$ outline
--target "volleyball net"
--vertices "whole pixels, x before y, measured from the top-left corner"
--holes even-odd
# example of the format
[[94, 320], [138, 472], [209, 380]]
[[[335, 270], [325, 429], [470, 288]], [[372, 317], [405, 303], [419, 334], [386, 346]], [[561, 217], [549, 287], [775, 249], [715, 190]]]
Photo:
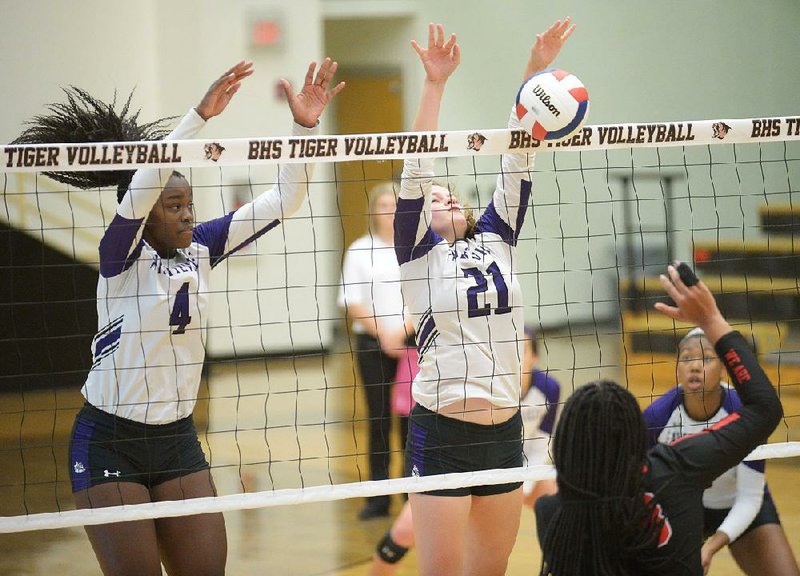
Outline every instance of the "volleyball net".
[[[399, 178], [403, 157], [436, 157], [436, 178], [478, 211], [489, 203], [505, 152], [537, 151], [531, 205], [517, 247], [517, 271], [523, 288], [525, 317], [538, 333], [540, 367], [561, 383], [563, 401], [574, 388], [597, 378], [610, 378], [626, 385], [645, 406], [675, 385], [676, 343], [689, 329], [654, 312], [653, 303], [664, 298], [657, 277], [673, 259], [689, 261], [716, 295], [723, 313], [751, 342], [781, 397], [786, 417], [773, 435], [752, 457], [778, 458], [798, 455], [800, 435], [800, 259], [795, 244], [800, 242], [800, 117], [588, 126], [565, 143], [548, 144], [509, 130], [477, 130], [416, 133], [0, 147], [3, 193], [0, 222], [8, 242], [3, 242], [2, 367], [0, 374], [0, 532], [51, 528], [553, 477], [549, 466], [421, 478], [369, 481], [366, 411], [354, 355], [357, 350], [338, 300], [343, 252], [367, 230], [369, 192], [375, 184]], [[96, 331], [97, 246], [117, 207], [114, 190], [77, 190], [47, 178], [47, 172], [172, 166], [192, 182], [198, 222], [240, 207], [277, 182], [278, 165], [310, 161], [316, 165], [305, 206], [277, 228], [217, 266], [211, 276], [206, 344], [207, 358], [195, 419], [220, 497], [80, 511], [72, 510], [67, 451], [72, 422], [83, 401], [79, 391], [91, 363], [90, 343]], [[392, 476], [399, 476], [403, 445], [395, 437], [391, 444]]]

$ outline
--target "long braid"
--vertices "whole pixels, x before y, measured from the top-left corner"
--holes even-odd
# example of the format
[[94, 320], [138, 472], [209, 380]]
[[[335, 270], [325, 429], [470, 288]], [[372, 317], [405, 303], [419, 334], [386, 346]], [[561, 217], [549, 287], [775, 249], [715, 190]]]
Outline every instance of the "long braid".
[[657, 531], [651, 508], [645, 501], [642, 482], [642, 472], [647, 446], [645, 423], [635, 398], [626, 390], [612, 381], [601, 380], [582, 387], [575, 391], [565, 405], [554, 439], [554, 455], [561, 506], [552, 519], [543, 544], [544, 556], [540, 574], [558, 576], [591, 574], [620, 576], [637, 574], [637, 558], [642, 550], [654, 544]]
[[[116, 93], [111, 104], [107, 104], [95, 98], [83, 89], [72, 87], [63, 89], [68, 101], [46, 105], [49, 114], [38, 115], [26, 123], [27, 128], [12, 144], [88, 143], [101, 142], [146, 141], [163, 139], [170, 131], [163, 125], [175, 117], [164, 118], [140, 125], [138, 121], [139, 111], [132, 112], [130, 108], [133, 91], [128, 97], [120, 111], [115, 110], [117, 102]], [[44, 172], [53, 180], [84, 189], [103, 187], [116, 187], [124, 193], [133, 175], [133, 171], [82, 171], [78, 172]]]

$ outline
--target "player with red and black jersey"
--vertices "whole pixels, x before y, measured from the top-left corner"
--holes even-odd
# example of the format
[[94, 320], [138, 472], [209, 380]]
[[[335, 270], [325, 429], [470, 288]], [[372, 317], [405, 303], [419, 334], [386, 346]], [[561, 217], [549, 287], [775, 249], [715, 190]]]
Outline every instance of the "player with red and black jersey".
[[611, 381], [595, 381], [576, 390], [565, 405], [554, 439], [554, 455], [559, 494], [541, 498], [536, 505], [538, 531], [543, 553], [542, 575], [596, 574], [621, 575], [660, 574], [703, 575], [700, 552], [703, 540], [703, 492], [717, 476], [739, 463], [753, 449], [767, 440], [782, 416], [782, 407], [770, 382], [744, 338], [729, 325], [720, 312], [710, 291], [683, 263], [678, 268], [670, 266], [661, 283], [676, 305], [657, 304], [656, 308], [671, 318], [700, 325], [727, 370], [742, 402], [742, 408], [701, 433], [684, 437], [670, 445], [660, 444], [648, 451], [645, 422], [635, 397], [624, 388]]

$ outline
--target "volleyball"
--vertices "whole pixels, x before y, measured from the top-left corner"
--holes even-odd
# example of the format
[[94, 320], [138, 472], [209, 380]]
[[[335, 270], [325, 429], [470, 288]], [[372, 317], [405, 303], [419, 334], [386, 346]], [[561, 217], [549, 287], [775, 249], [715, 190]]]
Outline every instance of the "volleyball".
[[521, 125], [536, 139], [542, 141], [562, 140], [572, 135], [580, 129], [587, 117], [589, 102], [587, 89], [575, 75], [560, 69], [547, 69], [534, 74], [521, 85], [516, 98], [516, 112]]

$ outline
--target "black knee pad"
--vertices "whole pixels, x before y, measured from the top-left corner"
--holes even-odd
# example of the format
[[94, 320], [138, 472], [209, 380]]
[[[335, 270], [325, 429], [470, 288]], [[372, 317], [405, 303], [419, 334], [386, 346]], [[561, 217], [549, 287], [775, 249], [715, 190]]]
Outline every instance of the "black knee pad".
[[405, 555], [409, 549], [400, 545], [393, 541], [389, 530], [387, 532], [379, 543], [376, 550], [379, 557], [385, 562], [389, 564], [393, 564], [399, 562]]

